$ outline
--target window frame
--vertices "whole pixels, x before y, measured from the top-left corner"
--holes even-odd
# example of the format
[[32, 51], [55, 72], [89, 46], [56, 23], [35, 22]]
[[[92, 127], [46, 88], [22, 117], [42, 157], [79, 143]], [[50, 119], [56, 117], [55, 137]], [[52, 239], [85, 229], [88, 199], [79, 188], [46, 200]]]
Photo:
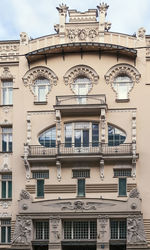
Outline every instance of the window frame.
[[[86, 179], [85, 178], [77, 178], [77, 197], [86, 197]], [[80, 181], [85, 181], [82, 183], [84, 185], [83, 190], [82, 190], [83, 192], [82, 193], [84, 193], [81, 196], [80, 193], [81, 191], [79, 191], [79, 183]], [[84, 184], [83, 183], [84, 183]]]
[[[119, 177], [118, 180], [118, 196], [121, 197], [126, 197], [127, 195], [127, 177]], [[123, 194], [121, 194], [120, 189], [120, 182], [121, 180], [125, 180], [125, 193]]]
[[[13, 79], [2, 79], [1, 82], [2, 89], [1, 96], [1, 104], [4, 106], [12, 106], [13, 104]], [[8, 83], [8, 85], [11, 84], [10, 86], [7, 86]], [[6, 87], [5, 85], [6, 82]]]
[[[45, 220], [34, 220], [34, 239], [37, 241], [48, 241], [50, 237], [49, 238], [50, 229], [49, 220], [43, 219]], [[37, 225], [36, 227], [37, 223], [42, 223], [42, 238], [37, 238]], [[44, 226], [44, 223], [47, 223], [48, 227], [48, 233], [48, 238], [45, 238], [45, 230], [46, 230]]]
[[[120, 218], [117, 219], [113, 218], [115, 219], [110, 219], [110, 240], [126, 240], [127, 238], [127, 220], [124, 218], [120, 219], [122, 218], [118, 219]], [[113, 222], [117, 222], [117, 237], [112, 237], [112, 232], [113, 234], [112, 229], [112, 225], [111, 223]], [[121, 232], [120, 227], [121, 222], [125, 223], [125, 229], [124, 227], [125, 232], [122, 234], [125, 234], [125, 237], [119, 237], [121, 236]]]
[[[5, 245], [10, 244], [11, 244], [11, 219], [7, 218], [3, 219], [1, 219], [0, 222], [0, 243]], [[5, 229], [4, 232], [5, 235], [4, 236], [5, 240], [4, 238], [4, 241], [2, 241], [2, 236], [3, 238], [2, 233], [3, 235], [2, 228]], [[1, 223], [3, 222], [5, 221], [9, 222], [5, 224]]]
[[[4, 173], [2, 174], [1, 175], [1, 199], [4, 200], [12, 200], [12, 178], [12, 173], [7, 173], [9, 174]], [[5, 176], [10, 175], [11, 177], [8, 178], [4, 178], [3, 180], [3, 176], [7, 175]], [[2, 185], [5, 183], [5, 186]], [[2, 195], [5, 194], [4, 196]], [[5, 188], [5, 192], [4, 190]]]
[[[125, 74], [118, 74], [114, 79], [113, 84], [113, 88], [115, 91], [117, 95], [117, 99], [115, 100], [120, 101], [128, 100], [129, 98], [129, 94], [134, 85], [134, 83], [132, 79], [129, 75]], [[119, 96], [122, 94], [121, 89], [121, 87], [126, 87], [126, 96], [122, 98], [122, 97]], [[120, 78], [125, 78], [127, 79], [128, 77], [128, 82], [126, 79], [126, 81], [122, 79], [123, 80], [118, 81], [120, 80], [117, 81], [117, 79], [119, 79]]]
[[[50, 80], [48, 78], [39, 76], [40, 77], [38, 77], [34, 80], [33, 91], [36, 98], [36, 101], [35, 102], [39, 103], [43, 103], [47, 102], [47, 96], [51, 89], [51, 87]], [[44, 94], [45, 97], [43, 99], [43, 96], [42, 96], [43, 94], [41, 95], [42, 97], [42, 98], [40, 97], [40, 93], [39, 90], [41, 89], [44, 88]], [[44, 82], [42, 84], [42, 80], [45, 81], [45, 85]], [[47, 79], [47, 83], [46, 81]]]
[[12, 126], [2, 126], [1, 129], [2, 134], [1, 135], [1, 152], [4, 153], [12, 153], [13, 151], [13, 130]]

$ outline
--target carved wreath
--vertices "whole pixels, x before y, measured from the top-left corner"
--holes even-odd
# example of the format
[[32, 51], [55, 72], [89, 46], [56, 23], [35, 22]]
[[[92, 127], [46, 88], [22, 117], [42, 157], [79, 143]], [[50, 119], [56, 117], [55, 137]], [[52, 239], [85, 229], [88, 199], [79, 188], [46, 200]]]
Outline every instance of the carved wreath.
[[[22, 77], [25, 86], [29, 86], [30, 89], [33, 95], [35, 95], [34, 90], [33, 92], [34, 82], [35, 80], [40, 77], [43, 77], [49, 80], [52, 88], [53, 84], [54, 85], [56, 86], [57, 84], [58, 78], [54, 72], [50, 69], [46, 67], [42, 66], [37, 66], [39, 67], [35, 67], [26, 72], [26, 73], [23, 78]], [[51, 89], [51, 87], [49, 91], [48, 93], [49, 93]]]
[[91, 87], [89, 91], [92, 89], [93, 85], [93, 84], [97, 84], [99, 79], [99, 76], [96, 71], [92, 68], [86, 65], [77, 65], [73, 67], [68, 70], [64, 76], [64, 81], [67, 86], [69, 84], [73, 92], [74, 92], [72, 88], [72, 84], [73, 84], [75, 79], [79, 77], [83, 76], [87, 78], [91, 81]]
[[106, 83], [108, 84], [110, 83], [114, 91], [116, 92], [114, 88], [113, 87], [113, 83], [115, 80], [115, 78], [121, 75], [125, 75], [129, 77], [132, 81], [134, 86], [134, 83], [139, 83], [141, 76], [141, 75], [137, 69], [131, 65], [127, 64], [118, 64], [109, 69], [107, 73], [106, 73], [104, 77], [105, 77]]

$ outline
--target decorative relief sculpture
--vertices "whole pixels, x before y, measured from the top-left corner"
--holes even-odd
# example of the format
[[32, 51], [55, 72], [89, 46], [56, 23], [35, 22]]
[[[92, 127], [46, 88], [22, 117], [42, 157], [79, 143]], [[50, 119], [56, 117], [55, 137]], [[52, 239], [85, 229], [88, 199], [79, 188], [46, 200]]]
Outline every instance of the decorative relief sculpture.
[[109, 7], [110, 6], [106, 4], [108, 3], [103, 3], [105, 2], [101, 3], [97, 6], [97, 7], [101, 15], [102, 14], [105, 13], [103, 14], [107, 15], [107, 11]]
[[127, 242], [131, 244], [138, 243], [140, 243], [145, 242], [146, 244], [146, 236], [145, 236], [143, 220], [141, 215], [137, 216], [133, 216], [128, 218], [127, 221]]
[[5, 80], [6, 79], [13, 79], [13, 76], [10, 72], [9, 67], [4, 67], [3, 70], [3, 72], [1, 76], [0, 77], [0, 78]]
[[30, 177], [30, 165], [28, 159], [29, 151], [29, 147], [28, 143], [25, 143], [24, 146], [24, 159], [23, 157], [25, 167], [26, 169], [26, 178], [29, 179]]
[[76, 39], [77, 37], [79, 41], [80, 40], [82, 41], [87, 39], [85, 38], [89, 38], [93, 41], [95, 38], [96, 37], [98, 36], [98, 28], [91, 28], [93, 29], [86, 28], [82, 29], [78, 29], [72, 28], [74, 29], [67, 29], [67, 34], [68, 38], [72, 41]]
[[146, 31], [144, 27], [140, 27], [142, 28], [139, 28], [137, 34], [137, 38], [142, 39], [146, 38], [145, 37], [145, 35]]
[[20, 196], [20, 200], [27, 200], [31, 198], [29, 192], [28, 192], [25, 190], [21, 190]]
[[72, 84], [73, 84], [75, 79], [82, 76], [82, 77], [84, 76], [90, 80], [91, 82], [90, 90], [89, 91], [92, 89], [93, 84], [97, 84], [99, 77], [95, 70], [90, 67], [86, 65], [77, 65], [73, 67], [68, 70], [64, 76], [64, 80], [66, 85], [70, 84], [71, 90], [74, 92], [72, 88]]
[[35, 67], [31, 69], [24, 75], [23, 80], [23, 81], [26, 87], [27, 85], [32, 86], [30, 85], [34, 86], [34, 80], [35, 80], [39, 77], [43, 77], [50, 80], [51, 85], [57, 85], [57, 82], [58, 78], [54, 72], [50, 69], [46, 67], [42, 66], [37, 66], [39, 67]]
[[134, 82], [139, 83], [141, 76], [137, 69], [131, 65], [127, 64], [118, 64], [114, 66], [108, 70], [108, 71], [105, 75], [105, 79], [107, 84], [110, 83], [112, 84], [117, 76], [121, 75], [125, 75], [129, 76], [132, 80]]
[[137, 189], [138, 188], [135, 188], [131, 190], [129, 196], [131, 198], [139, 198], [139, 193]]
[[13, 237], [12, 244], [19, 245], [29, 245], [31, 243], [32, 237], [31, 233], [32, 231], [32, 222], [30, 217], [26, 217], [18, 216], [17, 219], [15, 227], [14, 235]]
[[54, 235], [51, 235], [51, 237], [52, 241], [56, 241], [55, 242], [60, 240], [61, 236], [60, 235], [60, 223], [61, 221], [59, 217], [50, 217], [50, 223], [51, 223], [50, 227], [51, 233]]
[[100, 238], [100, 241], [104, 242], [105, 240], [105, 235], [107, 232], [107, 226], [109, 222], [108, 217], [106, 216], [99, 216], [98, 220], [99, 224], [99, 226], [98, 236], [97, 236], [99, 240]]
[[68, 209], [69, 210], [82, 210], [80, 211], [87, 210], [96, 210], [96, 207], [92, 205], [87, 202], [86, 205], [84, 202], [80, 201], [75, 201], [74, 203], [68, 202], [65, 207], [64, 205], [62, 208], [62, 210]]
[[150, 40], [145, 39], [147, 40], [147, 42], [146, 55], [146, 56], [150, 56]]
[[20, 44], [23, 45], [27, 45], [29, 41], [29, 40], [28, 36], [26, 32], [21, 32], [20, 35]]
[[63, 4], [59, 4], [59, 5], [60, 6], [55, 8], [57, 9], [59, 13], [63, 13], [66, 14], [69, 7], [66, 6], [68, 5], [61, 3]]

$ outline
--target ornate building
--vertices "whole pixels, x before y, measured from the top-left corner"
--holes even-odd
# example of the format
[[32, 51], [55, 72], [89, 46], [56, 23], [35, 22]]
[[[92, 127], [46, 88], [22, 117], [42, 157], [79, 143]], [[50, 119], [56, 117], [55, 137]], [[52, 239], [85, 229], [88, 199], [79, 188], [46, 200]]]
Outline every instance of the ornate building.
[[[54, 34], [30, 40], [25, 32], [20, 33], [20, 40], [12, 41], [0, 41], [0, 103], [0, 127], [1, 131], [0, 178], [0, 249], [46, 250], [50, 249], [65, 250], [93, 250], [108, 249], [113, 250], [150, 249], [150, 213], [149, 154], [150, 120], [148, 114], [149, 105], [150, 65], [150, 36], [146, 35], [144, 28], [140, 28], [135, 36], [110, 32], [111, 23], [106, 22], [107, 4], [102, 3], [95, 9], [90, 9], [83, 13], [73, 10], [69, 10], [67, 6], [62, 4], [57, 8], [60, 20], [58, 24], [54, 26], [56, 33]], [[68, 14], [69, 22], [65, 23]]]

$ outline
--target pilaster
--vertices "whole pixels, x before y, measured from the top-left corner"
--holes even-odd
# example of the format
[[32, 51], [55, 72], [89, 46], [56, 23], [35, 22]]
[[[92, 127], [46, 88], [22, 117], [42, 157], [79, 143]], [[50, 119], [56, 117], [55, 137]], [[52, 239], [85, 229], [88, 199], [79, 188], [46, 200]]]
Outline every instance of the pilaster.
[[109, 220], [107, 216], [98, 216], [97, 223], [97, 250], [103, 249], [108, 250], [109, 250], [109, 243], [110, 233]]

